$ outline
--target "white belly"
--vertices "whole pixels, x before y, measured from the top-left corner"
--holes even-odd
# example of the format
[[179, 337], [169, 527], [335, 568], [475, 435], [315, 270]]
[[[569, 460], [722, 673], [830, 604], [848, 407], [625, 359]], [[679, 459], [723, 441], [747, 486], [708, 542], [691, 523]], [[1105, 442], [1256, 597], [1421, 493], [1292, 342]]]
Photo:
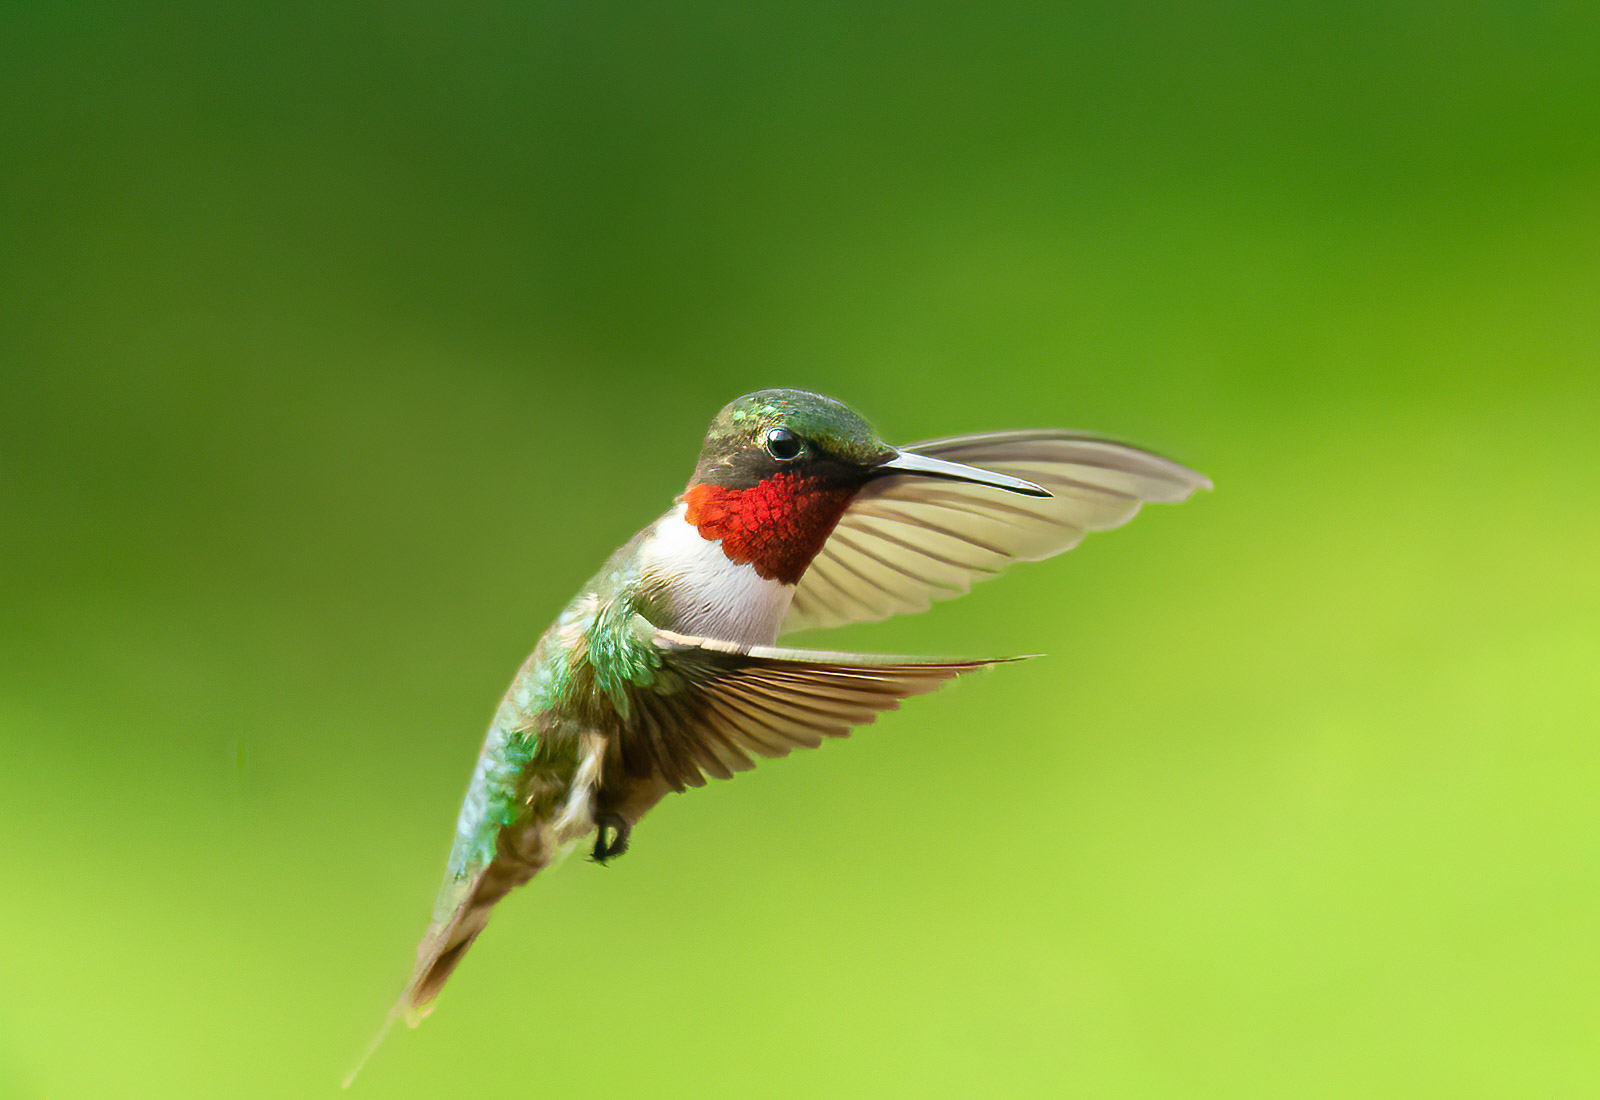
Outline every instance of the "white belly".
[[776, 640], [779, 628], [788, 611], [794, 587], [760, 577], [751, 565], [730, 561], [718, 541], [706, 539], [684, 517], [686, 505], [680, 502], [659, 520], [641, 553], [641, 565], [649, 588], [666, 591], [672, 622], [661, 621], [656, 625], [682, 633], [752, 645], [770, 645]]

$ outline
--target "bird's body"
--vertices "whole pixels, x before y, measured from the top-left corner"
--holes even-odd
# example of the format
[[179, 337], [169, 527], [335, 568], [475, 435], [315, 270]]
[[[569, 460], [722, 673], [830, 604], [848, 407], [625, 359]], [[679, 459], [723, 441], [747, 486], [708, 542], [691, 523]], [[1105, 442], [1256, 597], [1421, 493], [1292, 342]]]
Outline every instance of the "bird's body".
[[1084, 530], [1117, 526], [1148, 500], [1181, 500], [1207, 481], [1173, 462], [1121, 444], [1060, 431], [992, 433], [890, 448], [856, 415], [835, 401], [799, 391], [773, 389], [742, 397], [718, 414], [689, 487], [667, 512], [618, 550], [553, 622], [516, 676], [493, 718], [460, 815], [443, 886], [398, 1011], [415, 1023], [485, 923], [492, 904], [596, 830], [595, 859], [619, 855], [635, 822], [664, 795], [748, 768], [754, 756], [777, 756], [843, 733], [899, 702], [994, 661], [889, 657], [774, 648], [781, 632], [917, 611], [1014, 561], [1044, 558], [1076, 544]]
[[759, 576], [751, 565], [733, 562], [682, 517], [686, 505], [679, 503], [614, 554], [549, 627], [514, 678], [493, 719], [467, 792], [429, 934], [419, 958], [413, 1009], [427, 1003], [486, 918], [490, 906], [595, 829], [598, 815], [622, 813], [629, 824], [672, 788], [649, 775], [631, 782], [615, 768], [608, 774], [604, 759], [615, 738], [606, 734], [617, 721], [617, 703], [652, 660], [634, 629], [636, 615], [678, 633], [759, 646], [776, 640], [793, 588]]

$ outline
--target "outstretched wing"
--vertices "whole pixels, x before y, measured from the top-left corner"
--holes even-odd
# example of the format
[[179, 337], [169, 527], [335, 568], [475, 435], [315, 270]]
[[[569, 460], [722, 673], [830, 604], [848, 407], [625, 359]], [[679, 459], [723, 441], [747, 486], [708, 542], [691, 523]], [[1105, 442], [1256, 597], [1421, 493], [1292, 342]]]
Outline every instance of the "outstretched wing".
[[782, 631], [833, 626], [926, 610], [932, 601], [965, 594], [972, 582], [996, 574], [1013, 560], [1041, 560], [1074, 547], [1087, 531], [1113, 528], [1127, 522], [1144, 502], [1177, 502], [1211, 483], [1203, 476], [1163, 457], [1116, 442], [1060, 430], [981, 433], [913, 444], [902, 449], [1033, 481], [1053, 494], [1048, 497], [1025, 496], [978, 484], [898, 474], [870, 482], [854, 499], [797, 586]]
[[639, 618], [638, 629], [653, 648], [655, 666], [646, 683], [636, 682], [629, 694], [629, 719], [618, 733], [623, 767], [633, 776], [659, 775], [677, 789], [704, 784], [706, 775], [722, 778], [753, 767], [753, 757], [780, 757], [799, 747], [817, 747], [825, 737], [844, 737], [851, 727], [871, 722], [880, 712], [896, 708], [902, 698], [930, 692], [959, 675], [994, 664], [996, 660], [958, 660], [801, 650], [742, 645], [655, 629]]

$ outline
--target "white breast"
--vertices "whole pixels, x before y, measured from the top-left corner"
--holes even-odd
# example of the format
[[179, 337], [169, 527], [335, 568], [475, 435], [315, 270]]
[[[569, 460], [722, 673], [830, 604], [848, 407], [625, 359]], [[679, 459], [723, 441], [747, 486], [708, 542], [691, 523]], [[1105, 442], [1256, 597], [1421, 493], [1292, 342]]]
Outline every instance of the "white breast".
[[689, 634], [754, 645], [770, 645], [777, 639], [779, 627], [787, 612], [795, 588], [759, 576], [751, 565], [730, 561], [719, 541], [706, 539], [684, 517], [686, 506], [682, 501], [657, 521], [639, 559], [649, 587], [666, 590], [673, 622], [660, 622], [656, 625]]

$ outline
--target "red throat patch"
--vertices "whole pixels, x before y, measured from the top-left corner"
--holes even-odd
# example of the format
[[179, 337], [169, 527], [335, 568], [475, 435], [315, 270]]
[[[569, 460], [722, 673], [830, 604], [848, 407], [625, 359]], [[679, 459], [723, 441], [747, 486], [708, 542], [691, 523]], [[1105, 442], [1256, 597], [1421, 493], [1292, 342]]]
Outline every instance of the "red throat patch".
[[686, 502], [685, 518], [708, 540], [720, 540], [723, 551], [731, 561], [751, 564], [759, 576], [792, 585], [798, 582], [827, 539], [853, 497], [856, 489], [826, 486], [821, 480], [782, 472], [748, 489], [731, 489], [703, 483], [691, 486], [680, 498]]

